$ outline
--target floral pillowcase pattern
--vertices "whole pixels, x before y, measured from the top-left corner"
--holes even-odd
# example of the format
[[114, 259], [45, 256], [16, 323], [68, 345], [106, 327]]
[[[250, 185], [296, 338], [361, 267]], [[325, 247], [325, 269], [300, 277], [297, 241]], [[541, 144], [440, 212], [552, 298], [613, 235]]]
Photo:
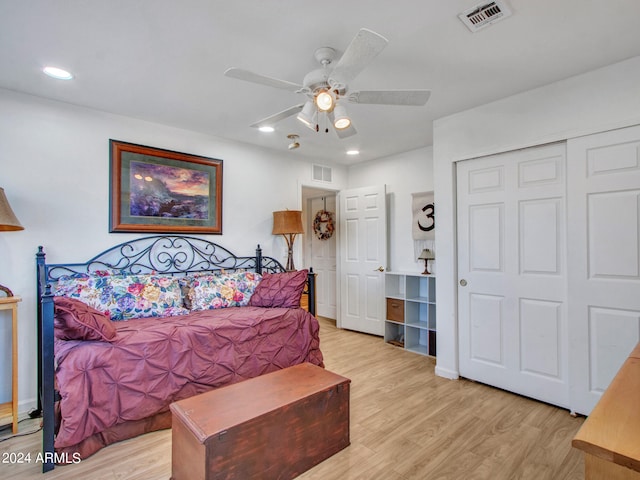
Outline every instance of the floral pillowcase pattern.
[[78, 299], [108, 316], [112, 320], [125, 320], [133, 318], [166, 316], [187, 314], [188, 310], [182, 307], [182, 293], [177, 279], [169, 276], [155, 275], [110, 275], [106, 276], [92, 275], [80, 278], [64, 277], [60, 278], [53, 288], [53, 295]]
[[53, 286], [52, 293], [56, 296], [62, 296], [77, 299], [103, 313], [109, 316], [108, 304], [110, 303], [111, 294], [111, 290], [107, 285], [107, 280], [106, 276], [96, 276], [84, 275], [62, 276]]
[[240, 306], [247, 306], [250, 299], [261, 279], [261, 275], [253, 272], [239, 272], [221, 275], [219, 274], [200, 276], [193, 278], [188, 296], [191, 303], [191, 308], [193, 311]]

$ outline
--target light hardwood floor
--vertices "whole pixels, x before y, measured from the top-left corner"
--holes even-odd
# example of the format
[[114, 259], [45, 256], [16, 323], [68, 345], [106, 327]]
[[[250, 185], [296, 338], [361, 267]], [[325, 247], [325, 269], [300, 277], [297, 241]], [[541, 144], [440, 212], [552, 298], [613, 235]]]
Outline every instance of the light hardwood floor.
[[[424, 480], [513, 479], [558, 480], [583, 478], [583, 460], [580, 452], [572, 448], [569, 443], [585, 419], [571, 417], [567, 411], [466, 380], [450, 381], [434, 375], [434, 360], [384, 344], [381, 338], [337, 329], [331, 321], [321, 319], [321, 348], [325, 357], [326, 368], [351, 379], [351, 446], [298, 477], [307, 480], [342, 480], [349, 479], [384, 480], [415, 479]], [[76, 465], [61, 466], [42, 476], [40, 464], [32, 463], [40, 448], [41, 433], [19, 437], [0, 443], [0, 462], [5, 452], [31, 454], [32, 464], [0, 464], [0, 479], [43, 479], [138, 480], [169, 479], [171, 472], [171, 431], [164, 430], [112, 445]], [[20, 424], [20, 432], [30, 429], [27, 421]]]

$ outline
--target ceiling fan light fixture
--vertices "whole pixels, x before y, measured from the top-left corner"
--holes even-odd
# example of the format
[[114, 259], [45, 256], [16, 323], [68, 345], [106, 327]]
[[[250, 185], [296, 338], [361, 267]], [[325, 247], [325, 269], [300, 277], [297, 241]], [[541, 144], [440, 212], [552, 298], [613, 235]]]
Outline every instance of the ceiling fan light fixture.
[[299, 120], [306, 126], [311, 129], [315, 130], [315, 126], [317, 123], [317, 111], [313, 103], [308, 100], [304, 105], [301, 111], [298, 113], [297, 118]]
[[318, 109], [326, 112], [331, 111], [334, 107], [334, 98], [329, 90], [323, 89], [316, 95], [315, 100]]
[[[226, 70], [224, 76], [305, 95], [304, 103], [299, 103], [249, 126], [254, 128], [273, 124], [294, 115], [312, 131], [328, 133], [332, 128], [339, 139], [346, 139], [358, 133], [345, 109], [339, 105], [348, 101], [355, 104], [420, 106], [425, 105], [430, 95], [430, 90], [423, 89], [407, 90], [372, 90], [350, 91], [349, 85], [373, 60], [388, 45], [388, 40], [381, 35], [366, 28], [361, 28], [338, 60], [337, 51], [329, 47], [322, 47], [316, 50], [315, 57], [322, 67], [306, 73], [302, 85], [233, 67]], [[295, 140], [290, 148], [297, 148]], [[497, 2], [501, 0], [487, 0]]]
[[351, 121], [344, 106], [338, 103], [335, 107], [334, 112], [334, 127], [337, 129], [343, 129], [347, 128], [351, 125]]
[[258, 128], [259, 131], [266, 133], [271, 133], [275, 131], [275, 129], [273, 126], [267, 125], [263, 125]]
[[351, 124], [351, 120], [347, 117], [340, 117], [335, 119], [334, 126], [335, 128], [340, 130], [348, 128]]

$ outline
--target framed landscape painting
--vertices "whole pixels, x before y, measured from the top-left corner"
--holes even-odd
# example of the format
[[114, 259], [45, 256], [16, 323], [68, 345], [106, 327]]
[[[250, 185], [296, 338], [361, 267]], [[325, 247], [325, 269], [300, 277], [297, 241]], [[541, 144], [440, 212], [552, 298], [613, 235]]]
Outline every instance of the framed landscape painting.
[[186, 233], [193, 234], [222, 234], [222, 160], [138, 145], [110, 139], [110, 232]]

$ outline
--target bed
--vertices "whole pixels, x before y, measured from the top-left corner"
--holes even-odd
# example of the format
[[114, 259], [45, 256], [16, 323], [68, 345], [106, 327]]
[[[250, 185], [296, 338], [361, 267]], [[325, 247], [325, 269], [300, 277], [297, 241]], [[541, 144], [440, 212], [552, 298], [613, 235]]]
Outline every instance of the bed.
[[[37, 274], [39, 357], [39, 408], [43, 416], [43, 472], [51, 470], [56, 463], [72, 463], [93, 454], [105, 446], [134, 436], [172, 426], [169, 405], [173, 402], [225, 385], [305, 362], [323, 366], [323, 358], [319, 346], [319, 329], [314, 310], [314, 277], [305, 271], [287, 272], [277, 260], [263, 256], [259, 245], [254, 256], [241, 257], [214, 243], [195, 237], [163, 235], [142, 238], [119, 244], [82, 263], [47, 264], [43, 246], [37, 252]], [[309, 311], [300, 308], [300, 294], [309, 294]]]

